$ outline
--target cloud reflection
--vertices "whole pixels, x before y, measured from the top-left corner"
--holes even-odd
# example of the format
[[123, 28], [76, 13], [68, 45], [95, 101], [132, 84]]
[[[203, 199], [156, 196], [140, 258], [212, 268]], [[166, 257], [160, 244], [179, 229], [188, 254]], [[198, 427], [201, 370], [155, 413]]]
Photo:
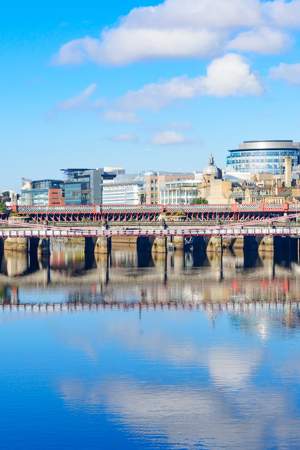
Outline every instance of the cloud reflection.
[[286, 395], [281, 391], [266, 389], [262, 390], [249, 386], [236, 396], [234, 392], [226, 392], [192, 386], [177, 385], [173, 386], [147, 385], [131, 380], [117, 381], [111, 381], [102, 385], [97, 383], [84, 387], [81, 381], [63, 382], [60, 386], [60, 393], [68, 404], [87, 407], [97, 405], [105, 408], [120, 426], [126, 426], [142, 437], [146, 437], [152, 440], [167, 440], [173, 448], [199, 448], [200, 444], [208, 448], [227, 449], [265, 449], [265, 438], [270, 429], [274, 432], [270, 438], [270, 446], [278, 448], [297, 448], [289, 446], [289, 442], [300, 441], [300, 420], [295, 413], [293, 414]]

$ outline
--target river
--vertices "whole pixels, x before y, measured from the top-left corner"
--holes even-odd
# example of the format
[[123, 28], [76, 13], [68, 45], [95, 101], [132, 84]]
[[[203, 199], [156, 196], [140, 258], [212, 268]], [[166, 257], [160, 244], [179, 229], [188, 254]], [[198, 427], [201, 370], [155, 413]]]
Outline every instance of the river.
[[138, 255], [131, 249], [115, 249], [110, 257], [97, 260], [85, 256], [81, 247], [55, 248], [49, 260], [32, 260], [26, 255], [9, 254], [2, 257], [0, 277], [0, 348], [1, 448], [8, 450], [39, 450], [70, 449], [74, 450], [207, 449], [211, 450], [228, 449], [300, 449], [300, 444], [300, 295], [300, 267], [296, 262], [250, 255], [224, 253], [223, 262], [218, 255], [202, 256], [177, 252], [167, 258]]

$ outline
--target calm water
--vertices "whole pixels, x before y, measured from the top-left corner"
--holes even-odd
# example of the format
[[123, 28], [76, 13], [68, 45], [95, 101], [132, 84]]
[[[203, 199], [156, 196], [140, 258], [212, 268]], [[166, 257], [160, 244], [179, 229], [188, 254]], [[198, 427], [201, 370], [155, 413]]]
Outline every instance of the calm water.
[[[205, 258], [188, 254], [169, 255], [168, 260], [137, 257], [134, 251], [117, 250], [109, 260], [94, 261], [85, 257], [81, 248], [70, 251], [57, 247], [52, 254], [50, 264], [46, 261], [30, 261], [24, 255], [2, 257], [0, 279], [0, 301], [6, 306], [0, 309], [0, 363], [0, 448], [5, 450], [100, 449], [126, 450], [149, 449], [300, 449], [300, 313], [296, 301], [300, 299], [300, 266], [294, 262], [249, 257], [225, 255], [222, 266], [218, 257]], [[41, 308], [25, 306], [38, 303], [43, 304]], [[46, 309], [45, 304], [54, 304], [58, 306]]]

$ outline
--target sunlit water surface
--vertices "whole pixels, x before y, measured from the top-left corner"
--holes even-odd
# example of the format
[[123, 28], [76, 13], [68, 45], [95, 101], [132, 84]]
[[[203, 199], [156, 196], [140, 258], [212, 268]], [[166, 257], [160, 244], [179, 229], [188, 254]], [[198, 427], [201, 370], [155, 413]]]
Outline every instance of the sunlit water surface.
[[[80, 248], [69, 251], [58, 249], [52, 253], [50, 261], [29, 261], [27, 256], [6, 255], [2, 258], [0, 280], [0, 297], [3, 307], [0, 311], [1, 362], [0, 371], [0, 397], [1, 401], [0, 448], [5, 450], [100, 449], [127, 450], [148, 449], [300, 449], [300, 315], [297, 303], [300, 298], [300, 267], [296, 264], [248, 257], [225, 255], [223, 265], [216, 256], [200, 260], [191, 254], [169, 255], [168, 260], [136, 257], [135, 251], [115, 251], [110, 260], [89, 261]], [[30, 304], [44, 304], [42, 308], [30, 308]]]

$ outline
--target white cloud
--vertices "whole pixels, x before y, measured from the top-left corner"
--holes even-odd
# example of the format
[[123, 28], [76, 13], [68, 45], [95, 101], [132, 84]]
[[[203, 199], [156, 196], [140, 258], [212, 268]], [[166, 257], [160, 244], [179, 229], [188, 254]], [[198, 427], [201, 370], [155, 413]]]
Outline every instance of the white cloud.
[[193, 57], [195, 56], [202, 57], [214, 53], [220, 49], [223, 38], [222, 33], [206, 30], [194, 30], [176, 29], [172, 30], [148, 29], [143, 28], [135, 29], [120, 28], [112, 31], [105, 31], [102, 35], [102, 41], [88, 37], [72, 41], [62, 46], [58, 54], [53, 61], [58, 64], [79, 64], [90, 61], [98, 64], [103, 63], [118, 65], [126, 64], [145, 59], [158, 58]]
[[241, 56], [234, 54], [228, 54], [223, 57], [213, 60], [208, 67], [206, 76], [191, 78], [184, 76], [171, 79], [165, 82], [148, 84], [136, 91], [131, 91], [124, 95], [118, 102], [119, 109], [126, 111], [136, 111], [142, 109], [158, 110], [168, 105], [177, 100], [191, 99], [200, 96], [210, 96], [223, 97], [239, 95], [260, 95], [262, 92], [262, 87], [260, 81], [252, 71], [248, 63]]
[[262, 92], [262, 87], [260, 81], [252, 71], [248, 63], [241, 56], [234, 54], [228, 54], [223, 57], [216, 59], [210, 64], [207, 70], [207, 75], [200, 80], [201, 90], [203, 95], [209, 95], [221, 97], [240, 95], [260, 95]]
[[276, 25], [282, 27], [296, 27], [296, 28], [300, 26], [300, 0], [285, 1], [281, 0], [277, 0], [273, 1], [270, 1], [263, 5], [263, 9], [267, 15], [269, 19]]
[[[92, 37], [88, 36], [70, 41], [62, 46], [54, 59], [56, 64], [80, 64], [86, 62], [92, 62], [102, 64], [122, 65], [145, 59], [162, 58], [174, 58], [205, 57], [214, 55], [228, 47], [228, 42], [234, 43], [236, 49], [264, 53], [274, 53], [284, 48], [287, 38], [280, 28], [300, 25], [300, 0], [288, 1], [239, 0], [167, 0], [156, 6], [135, 8], [114, 27], [104, 30], [99, 37]], [[235, 32], [242, 33], [235, 39]]]
[[277, 66], [270, 69], [270, 76], [275, 79], [280, 79], [286, 81], [291, 84], [299, 84], [300, 86], [300, 63], [296, 64], [286, 64], [282, 63]]
[[221, 29], [245, 26], [249, 27], [258, 24], [261, 20], [261, 15], [260, 4], [258, 0], [185, 0], [184, 3], [180, 0], [168, 0], [155, 7], [136, 8], [122, 21], [121, 26], [132, 28], [139, 26], [150, 28], [160, 27], [169, 28], [181, 27], [192, 28], [206, 28]]
[[93, 83], [77, 95], [61, 102], [57, 105], [57, 109], [63, 111], [67, 111], [81, 108], [85, 106], [87, 106], [88, 101], [90, 98], [95, 92], [97, 88], [97, 84]]
[[186, 137], [182, 134], [178, 132], [170, 130], [166, 130], [158, 133], [153, 136], [152, 142], [156, 145], [176, 145], [185, 143], [187, 141]]
[[251, 31], [242, 32], [235, 37], [228, 45], [228, 48], [236, 50], [253, 52], [265, 54], [269, 54], [276, 53], [280, 52], [286, 48], [290, 41], [289, 37], [284, 33], [280, 31], [269, 28], [263, 27], [264, 28], [249, 30]]

